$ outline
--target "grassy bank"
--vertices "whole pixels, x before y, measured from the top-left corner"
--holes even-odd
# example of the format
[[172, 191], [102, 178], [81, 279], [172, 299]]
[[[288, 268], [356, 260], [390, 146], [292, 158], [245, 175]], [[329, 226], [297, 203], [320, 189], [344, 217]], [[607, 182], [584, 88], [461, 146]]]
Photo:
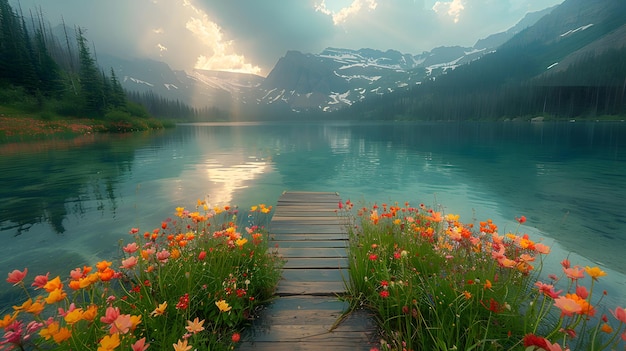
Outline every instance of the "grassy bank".
[[546, 276], [541, 274], [543, 257], [551, 252], [549, 247], [533, 240], [523, 232], [525, 217], [517, 218], [518, 226], [511, 232], [499, 232], [498, 226], [490, 220], [473, 223], [462, 223], [458, 215], [446, 215], [422, 205], [416, 207], [392, 205], [355, 209], [349, 201], [341, 208], [350, 221], [350, 294], [353, 306], [366, 306], [376, 313], [383, 336], [381, 350], [589, 350], [624, 349], [626, 310], [618, 305], [608, 309], [601, 303], [606, 294], [594, 286], [606, 273], [596, 267], [579, 267], [564, 259], [560, 271]]
[[[150, 229], [131, 228], [120, 244], [120, 255], [91, 265], [87, 261], [83, 267], [68, 268], [68, 275], [52, 277], [44, 272], [29, 272], [27, 268], [9, 271], [6, 281], [23, 293], [23, 303], [0, 313], [0, 328], [4, 330], [4, 336], [0, 341], [0, 350], [123, 350], [232, 350], [240, 339], [240, 331], [254, 314], [258, 306], [270, 298], [280, 276], [282, 261], [268, 249], [268, 234], [264, 227], [268, 222], [271, 208], [260, 204], [240, 214], [238, 209], [228, 206], [211, 208], [199, 200], [197, 206], [189, 210], [181, 207], [176, 209], [172, 217]], [[244, 224], [237, 221], [238, 215], [247, 220]]]
[[9, 106], [0, 105], [0, 141], [6, 141], [38, 139], [54, 136], [72, 136], [99, 133], [116, 133], [168, 128], [176, 126], [173, 122], [165, 121], [148, 117], [138, 117], [119, 111], [109, 113], [101, 118], [83, 118], [62, 116], [47, 110], [39, 112], [34, 112]]

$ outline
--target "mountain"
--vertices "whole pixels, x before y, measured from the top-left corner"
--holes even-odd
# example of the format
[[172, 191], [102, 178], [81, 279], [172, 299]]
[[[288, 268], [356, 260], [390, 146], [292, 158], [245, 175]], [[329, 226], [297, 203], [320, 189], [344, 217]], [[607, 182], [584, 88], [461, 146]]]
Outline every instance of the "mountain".
[[317, 54], [290, 51], [280, 59], [267, 77], [235, 73], [197, 70], [187, 71], [175, 71], [164, 63], [151, 60], [135, 60], [119, 58], [104, 54], [98, 55], [98, 62], [106, 72], [112, 67], [125, 89], [142, 93], [150, 91], [167, 99], [180, 101], [199, 108], [210, 106], [228, 110], [234, 103], [251, 106], [274, 106], [297, 112], [317, 110], [328, 112], [338, 110], [368, 98], [406, 89], [461, 65], [477, 59], [493, 50], [502, 43], [549, 12], [551, 8], [540, 12], [530, 13], [515, 26], [507, 31], [493, 35], [478, 41], [474, 47], [440, 47], [414, 55], [392, 50], [382, 51], [364, 48], [359, 50], [328, 48]]
[[606, 115], [626, 115], [626, 66], [623, 61], [626, 56], [626, 2], [622, 0], [566, 0], [531, 26], [519, 32], [495, 50], [469, 63], [448, 71], [418, 86], [412, 87], [403, 92], [392, 93], [376, 100], [359, 102], [341, 113], [349, 118], [394, 119], [460, 120], [475, 119], [552, 117], [561, 119], [596, 118]]
[[[527, 15], [515, 26], [506, 31], [477, 41], [473, 47], [440, 47], [415, 55], [388, 50], [328, 48], [317, 54], [289, 51], [279, 60], [266, 78], [234, 73], [195, 70], [189, 71], [175, 71], [162, 63], [147, 60], [137, 61], [107, 58], [100, 54], [98, 61], [104, 68], [113, 67], [126, 90], [151, 91], [165, 98], [178, 100], [196, 107], [215, 107], [226, 110], [245, 111], [251, 115], [259, 111], [269, 114], [300, 112], [332, 112], [360, 105], [355, 109], [372, 116], [377, 115], [375, 105], [384, 97], [384, 101], [399, 100], [396, 115], [407, 116], [449, 110], [452, 105], [437, 94], [448, 94], [447, 99], [470, 91], [456, 102], [464, 101], [470, 111], [478, 101], [471, 94], [488, 94], [475, 114], [494, 114], [507, 115], [511, 113], [488, 102], [493, 96], [510, 94], [520, 88], [515, 83], [551, 86], [557, 84], [555, 78], [545, 78], [566, 70], [580, 61], [623, 46], [626, 41], [626, 2], [621, 0], [566, 0], [560, 5]], [[517, 103], [512, 94], [509, 102], [500, 102], [504, 107]], [[372, 111], [364, 111], [364, 106], [369, 106], [373, 104]], [[441, 98], [439, 107], [432, 105]], [[459, 116], [465, 112], [458, 110], [455, 114]]]

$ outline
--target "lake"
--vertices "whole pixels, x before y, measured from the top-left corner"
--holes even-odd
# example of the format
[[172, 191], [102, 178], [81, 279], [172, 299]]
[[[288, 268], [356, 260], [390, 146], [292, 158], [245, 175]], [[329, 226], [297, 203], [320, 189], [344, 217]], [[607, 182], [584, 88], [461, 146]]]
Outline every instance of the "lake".
[[[626, 123], [616, 122], [580, 123], [539, 123], [517, 122], [487, 123], [374, 123], [321, 122], [317, 123], [215, 123], [180, 125], [173, 130], [119, 135], [91, 135], [76, 138], [0, 144], [0, 260], [1, 274], [28, 266], [30, 276], [49, 272], [66, 276], [73, 268], [119, 255], [119, 239], [126, 239], [131, 227], [149, 231], [160, 226], [161, 221], [173, 215], [176, 206], [193, 208], [199, 198], [213, 205], [238, 205], [244, 209], [259, 203], [274, 205], [284, 190], [337, 191], [343, 199], [366, 205], [407, 201], [416, 206], [421, 203], [461, 215], [461, 221], [493, 219], [502, 233], [517, 228], [515, 218], [525, 214], [528, 220], [521, 230], [554, 247], [544, 269], [545, 273], [560, 273], [559, 261], [568, 256], [574, 265], [599, 265], [610, 274], [601, 280], [613, 303], [625, 305], [626, 267]], [[12, 301], [14, 290], [6, 283], [0, 285], [0, 301]]]

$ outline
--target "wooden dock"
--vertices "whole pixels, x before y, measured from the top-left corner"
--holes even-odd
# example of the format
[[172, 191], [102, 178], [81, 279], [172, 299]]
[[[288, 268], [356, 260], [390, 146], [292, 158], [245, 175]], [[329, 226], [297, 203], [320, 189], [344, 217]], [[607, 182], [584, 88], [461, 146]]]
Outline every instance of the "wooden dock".
[[317, 350], [368, 350], [378, 346], [378, 342], [375, 323], [366, 311], [358, 310], [343, 316], [349, 308], [349, 303], [340, 300], [340, 296], [346, 293], [346, 283], [349, 278], [347, 252], [348, 238], [342, 220], [336, 213], [340, 199], [338, 194], [330, 192], [285, 192], [279, 199], [270, 226], [270, 245], [278, 247], [279, 254], [286, 260], [281, 280], [278, 285], [275, 300], [265, 308], [244, 337], [244, 341], [239, 345], [238, 350], [310, 351]]

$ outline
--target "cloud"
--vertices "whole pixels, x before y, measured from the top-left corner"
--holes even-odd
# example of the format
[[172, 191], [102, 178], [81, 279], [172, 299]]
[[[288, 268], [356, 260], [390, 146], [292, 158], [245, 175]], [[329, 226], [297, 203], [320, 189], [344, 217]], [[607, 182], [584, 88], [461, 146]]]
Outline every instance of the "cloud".
[[461, 13], [465, 8], [464, 3], [463, 5], [463, 0], [452, 0], [454, 1], [446, 2], [438, 1], [433, 5], [432, 10], [441, 15], [447, 15], [453, 19], [454, 23], [458, 23]]
[[211, 54], [201, 54], [197, 58], [194, 68], [208, 70], [219, 70], [257, 74], [261, 73], [261, 68], [257, 66], [247, 62], [244, 56], [234, 52], [233, 46], [233, 42], [224, 40], [222, 30], [215, 22], [211, 21], [206, 13], [202, 10], [196, 7], [188, 0], [184, 0], [184, 5], [192, 9], [198, 17], [190, 17], [186, 23], [186, 27], [199, 41], [205, 48], [212, 52]]
[[252, 72], [267, 75], [279, 59], [289, 50], [297, 50], [307, 53], [318, 53], [328, 47], [355, 49], [368, 48], [383, 50], [392, 49], [407, 53], [417, 54], [435, 47], [456, 45], [471, 46], [479, 39], [510, 28], [529, 11], [536, 11], [558, 3], [564, 0], [334, 0], [283, 0], [261, 1], [239, 0], [53, 0], [8, 0], [13, 6], [19, 5], [26, 11], [41, 8], [46, 19], [54, 26], [60, 23], [62, 17], [70, 28], [76, 25], [86, 29], [86, 37], [99, 53], [107, 53], [126, 58], [151, 58], [165, 62], [177, 70], [189, 70], [195, 67]]
[[347, 21], [348, 18], [353, 16], [361, 12], [363, 5], [366, 4], [369, 10], [375, 10], [378, 4], [375, 0], [354, 0], [349, 6], [342, 8], [338, 11], [334, 12], [327, 8], [326, 5], [325, 0], [322, 0], [322, 2], [314, 6], [315, 10], [329, 16], [331, 16], [335, 25], [338, 25]]

